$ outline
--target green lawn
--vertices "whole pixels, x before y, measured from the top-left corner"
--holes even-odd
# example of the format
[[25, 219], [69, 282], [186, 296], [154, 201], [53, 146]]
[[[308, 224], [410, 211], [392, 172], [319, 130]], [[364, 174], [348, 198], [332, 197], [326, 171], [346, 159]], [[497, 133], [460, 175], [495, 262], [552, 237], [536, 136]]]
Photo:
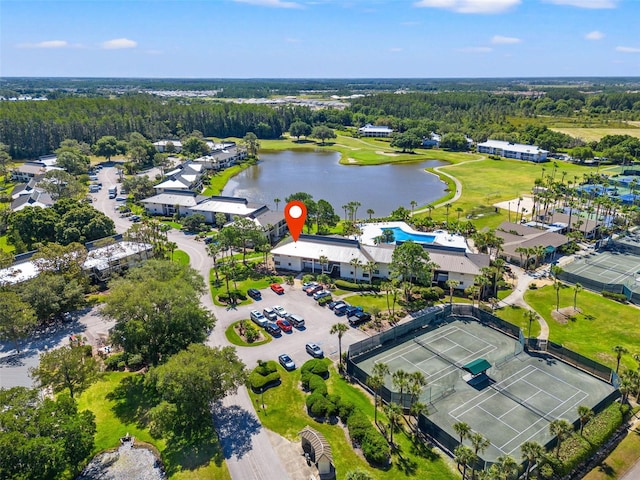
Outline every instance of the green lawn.
[[189, 255], [185, 252], [181, 250], [175, 250], [172, 255], [172, 260], [182, 265], [188, 265], [190, 261], [190, 259]]
[[[444, 480], [458, 478], [435, 452], [425, 448], [418, 452], [406, 435], [399, 433], [394, 434], [394, 439], [400, 446], [402, 460], [394, 454], [392, 467], [387, 470], [373, 468], [360, 456], [355, 453], [342, 426], [317, 422], [307, 415], [304, 403], [306, 395], [299, 389], [300, 371], [287, 372], [279, 366], [283, 382], [277, 387], [271, 388], [264, 393], [265, 411], [260, 408], [261, 404], [260, 394], [249, 392], [257, 408], [260, 420], [263, 425], [291, 440], [298, 440], [298, 433], [308, 424], [323, 434], [331, 446], [338, 479], [342, 479], [347, 472], [358, 467], [371, 473], [376, 479], [395, 480], [413, 478], [417, 479]], [[370, 397], [338, 376], [335, 369], [331, 368], [331, 375], [328, 381], [329, 392], [352, 400], [358, 409], [366, 414], [373, 422], [373, 403]], [[384, 419], [384, 415], [379, 415], [379, 420]]]
[[[254, 278], [250, 278], [246, 280], [238, 281], [234, 284], [233, 280], [229, 282], [229, 287], [232, 291], [237, 286], [238, 290], [246, 293], [247, 290], [251, 288], [262, 289], [266, 288], [272, 283], [282, 283], [283, 281], [282, 277], [271, 277]], [[219, 306], [225, 306], [217, 300], [217, 295], [226, 293], [226, 284], [224, 280], [224, 276], [219, 272], [220, 278], [220, 286], [216, 288], [216, 279], [214, 270], [212, 268], [210, 274], [210, 288], [212, 297], [215, 304]], [[238, 305], [248, 305], [254, 302], [251, 298], [248, 298]]]
[[611, 480], [618, 479], [634, 465], [638, 458], [638, 454], [640, 451], [640, 429], [636, 428], [635, 430], [631, 431], [627, 435], [606, 459], [588, 474], [584, 478], [584, 480]]
[[[495, 314], [499, 317], [509, 322], [518, 326], [522, 329], [524, 335], [529, 336], [529, 321], [524, 316], [525, 309], [516, 305], [510, 305], [496, 310]], [[531, 337], [537, 337], [540, 333], [541, 329], [540, 328], [539, 322], [535, 321], [531, 325]]]
[[120, 437], [128, 433], [138, 440], [152, 444], [159, 450], [170, 478], [187, 480], [208, 479], [214, 480], [231, 479], [215, 437], [208, 444], [185, 447], [172, 444], [172, 442], [162, 438], [158, 439], [151, 436], [144, 422], [146, 412], [149, 407], [141, 383], [142, 376], [135, 374], [116, 372], [109, 372], [102, 379], [94, 384], [77, 399], [81, 410], [88, 409], [94, 413], [97, 428], [94, 453], [118, 446]]
[[598, 141], [603, 137], [607, 135], [629, 135], [640, 139], [640, 128], [631, 125], [626, 128], [608, 128], [562, 127], [554, 127], [552, 130], [567, 134], [573, 137], [582, 139], [584, 142]]
[[[387, 312], [387, 302], [385, 294], [356, 294], [348, 296], [343, 299], [350, 304], [356, 306], [362, 306], [365, 310], [369, 310], [373, 306], [377, 307], [383, 312]], [[396, 311], [402, 308], [396, 304]], [[391, 307], [392, 301], [390, 297], [389, 302]]]
[[[252, 343], [248, 343], [243, 340], [236, 332], [233, 328], [241, 321], [237, 321], [233, 323], [226, 329], [225, 334], [227, 340], [234, 345], [238, 346], [249, 347], [259, 346], [268, 343], [272, 341], [273, 337], [262, 330], [260, 330], [264, 338], [263, 340]], [[246, 322], [251, 322], [251, 319], [245, 319]]]
[[206, 196], [219, 195], [222, 191], [228, 180], [252, 164], [249, 162], [244, 162], [221, 171], [214, 174], [211, 178], [209, 186], [201, 193]]
[[3, 235], [1, 236], [0, 237], [0, 249], [8, 253], [14, 253], [15, 249], [15, 247], [14, 246], [7, 243], [8, 239], [7, 235]]
[[[575, 315], [574, 319], [562, 324], [552, 318], [551, 313], [556, 305], [556, 293], [552, 285], [535, 290], [528, 290], [525, 294], [525, 301], [546, 319], [550, 329], [550, 340], [588, 357], [615, 368], [616, 356], [612, 349], [615, 345], [623, 345], [631, 353], [623, 356], [621, 364], [629, 368], [636, 368], [637, 364], [632, 357], [633, 353], [640, 353], [640, 329], [637, 322], [640, 317], [640, 309], [631, 305], [624, 305], [586, 290], [578, 293], [577, 306], [582, 312]], [[573, 288], [564, 284], [560, 292], [560, 308], [573, 306]]]

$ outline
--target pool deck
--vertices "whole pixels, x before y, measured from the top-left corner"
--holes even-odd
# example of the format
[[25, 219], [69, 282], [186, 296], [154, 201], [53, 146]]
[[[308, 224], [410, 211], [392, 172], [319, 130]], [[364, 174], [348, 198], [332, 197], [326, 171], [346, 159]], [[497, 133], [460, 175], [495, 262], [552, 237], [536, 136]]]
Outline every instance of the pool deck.
[[394, 222], [382, 222], [361, 224], [362, 234], [360, 238], [361, 243], [368, 245], [375, 245], [374, 238], [381, 236], [384, 229], [397, 228], [401, 229], [405, 234], [421, 237], [434, 237], [433, 242], [420, 241], [419, 238], [414, 239], [415, 243], [432, 244], [454, 248], [464, 248], [466, 252], [471, 252], [464, 237], [460, 235], [451, 234], [444, 230], [437, 230], [430, 232], [419, 232], [410, 227], [407, 223], [399, 221]]

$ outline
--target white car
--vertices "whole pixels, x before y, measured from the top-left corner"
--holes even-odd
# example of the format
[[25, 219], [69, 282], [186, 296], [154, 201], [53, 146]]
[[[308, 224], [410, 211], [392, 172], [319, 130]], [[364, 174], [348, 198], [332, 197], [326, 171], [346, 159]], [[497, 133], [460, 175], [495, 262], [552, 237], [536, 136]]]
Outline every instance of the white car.
[[273, 309], [277, 315], [281, 318], [285, 318], [288, 316], [288, 312], [282, 307], [277, 305], [273, 307]]

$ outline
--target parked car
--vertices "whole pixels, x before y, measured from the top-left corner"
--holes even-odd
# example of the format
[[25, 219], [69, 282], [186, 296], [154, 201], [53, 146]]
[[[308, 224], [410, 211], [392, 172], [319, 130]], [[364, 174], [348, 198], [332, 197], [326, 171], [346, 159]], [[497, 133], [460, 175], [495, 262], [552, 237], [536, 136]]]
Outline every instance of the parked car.
[[135, 223], [141, 221], [141, 217], [138, 215], [132, 215], [130, 218], [131, 221]]
[[260, 311], [256, 310], [252, 310], [250, 313], [250, 317], [252, 321], [258, 325], [258, 326], [263, 327], [267, 324], [267, 320], [263, 314]]
[[325, 297], [330, 297], [332, 293], [326, 290], [316, 292], [313, 296], [313, 299], [317, 301], [318, 300]]
[[295, 314], [289, 314], [286, 318], [291, 324], [297, 328], [301, 328], [305, 326], [305, 322], [303, 317], [299, 315]]
[[368, 312], [358, 311], [353, 314], [353, 315], [348, 317], [348, 320], [349, 324], [353, 326], [365, 323], [371, 320], [371, 316]]
[[289, 355], [285, 354], [282, 354], [278, 356], [278, 360], [281, 365], [288, 371], [295, 370], [296, 366], [294, 362]]
[[249, 290], [248, 288], [247, 295], [250, 297], [255, 300], [260, 300], [261, 298], [261, 292], [258, 290], [254, 288], [250, 288]]
[[271, 321], [275, 321], [279, 318], [278, 317], [276, 313], [272, 308], [268, 307], [266, 307], [263, 311], [264, 316], [269, 320]]
[[334, 300], [336, 301], [329, 302], [327, 306], [328, 306], [328, 308], [332, 310], [337, 307], [347, 303], [343, 300]]
[[279, 326], [276, 323], [272, 322], [267, 322], [265, 326], [264, 327], [267, 332], [274, 336], [279, 335], [281, 334], [281, 330]]
[[272, 283], [270, 286], [271, 290], [278, 294], [284, 294], [284, 289], [281, 284], [276, 283]]
[[314, 281], [310, 282], [306, 282], [302, 284], [302, 290], [305, 291], [306, 291], [307, 288], [313, 287], [318, 285], [318, 283]]
[[324, 289], [323, 288], [321, 285], [316, 285], [314, 286], [308, 287], [305, 291], [308, 296], [311, 296], [316, 293]]
[[287, 318], [288, 314], [288, 312], [282, 307], [277, 305], [273, 307], [273, 309], [279, 317], [283, 318]]
[[322, 350], [317, 344], [313, 343], [307, 343], [305, 346], [307, 353], [316, 358], [321, 358], [325, 355], [324, 354]]
[[344, 303], [337, 306], [333, 309], [335, 315], [340, 316], [345, 315], [345, 314], [347, 310], [350, 306], [348, 303]]
[[279, 319], [275, 322], [281, 330], [286, 333], [290, 333], [292, 330], [292, 325], [288, 320], [284, 319]]
[[357, 312], [362, 312], [363, 310], [363, 308], [359, 306], [349, 306], [345, 311], [346, 316], [349, 317], [353, 315]]

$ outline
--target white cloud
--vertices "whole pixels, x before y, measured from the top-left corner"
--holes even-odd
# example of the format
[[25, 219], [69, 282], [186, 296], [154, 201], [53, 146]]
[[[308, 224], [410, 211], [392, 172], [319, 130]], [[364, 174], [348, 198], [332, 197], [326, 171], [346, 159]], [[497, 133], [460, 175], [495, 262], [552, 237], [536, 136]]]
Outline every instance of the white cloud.
[[122, 49], [133, 48], [137, 47], [137, 42], [126, 38], [117, 38], [119, 39], [114, 39], [103, 42], [101, 45], [103, 49]]
[[640, 53], [640, 48], [636, 47], [617, 46], [615, 49], [617, 52], [626, 53]]
[[490, 47], [484, 47], [480, 46], [482, 47], [467, 47], [458, 49], [456, 50], [462, 53], [488, 53], [494, 50]]
[[18, 45], [21, 48], [42, 48], [46, 49], [65, 48], [70, 47], [70, 45], [67, 41], [63, 40], [51, 40], [49, 41], [44, 41], [36, 43], [26, 43]]
[[491, 42], [493, 44], [514, 44], [521, 43], [522, 40], [520, 38], [503, 36], [500, 35], [496, 35], [492, 37]]
[[595, 41], [603, 39], [606, 35], [601, 32], [596, 30], [585, 34], [584, 38], [588, 40], [593, 40]]
[[616, 8], [618, 0], [545, 0], [549, 3], [552, 3], [558, 5], [565, 5], [588, 9], [607, 9]]
[[234, 0], [235, 2], [240, 3], [244, 3], [252, 5], [268, 7], [275, 8], [303, 8], [299, 3], [280, 0]]
[[521, 3], [521, 0], [420, 0], [413, 5], [417, 7], [438, 8], [454, 11], [458, 13], [477, 14], [492, 14], [504, 12]]

